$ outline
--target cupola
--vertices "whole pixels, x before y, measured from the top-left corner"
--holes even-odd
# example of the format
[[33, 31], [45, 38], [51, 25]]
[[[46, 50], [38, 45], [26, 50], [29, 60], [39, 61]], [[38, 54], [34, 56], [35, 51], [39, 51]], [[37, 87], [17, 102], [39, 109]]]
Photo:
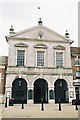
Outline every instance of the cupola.
[[13, 34], [14, 34], [14, 33], [13, 24], [9, 30], [10, 32], [8, 33]]
[[38, 25], [42, 25], [43, 22], [42, 22], [41, 18], [39, 18]]
[[66, 29], [65, 37], [68, 38], [69, 38], [69, 34], [67, 30]]

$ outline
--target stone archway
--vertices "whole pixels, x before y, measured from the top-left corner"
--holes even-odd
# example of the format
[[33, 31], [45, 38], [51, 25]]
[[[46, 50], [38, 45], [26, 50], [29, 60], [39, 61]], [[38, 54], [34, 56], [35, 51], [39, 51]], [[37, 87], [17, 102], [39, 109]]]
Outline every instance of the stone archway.
[[64, 79], [57, 79], [55, 82], [54, 86], [56, 87], [54, 88], [55, 94], [55, 103], [58, 103], [60, 99], [61, 103], [65, 103], [69, 102], [68, 94], [68, 90], [67, 83]]
[[39, 78], [41, 79], [37, 79], [34, 83], [34, 103], [41, 103], [41, 98], [43, 98], [43, 102], [46, 103], [48, 103], [48, 84], [46, 80]]
[[12, 98], [14, 98], [14, 103], [17, 104], [21, 103], [23, 98], [25, 104], [26, 102], [27, 104], [27, 83], [25, 79], [21, 78], [18, 78], [14, 80], [12, 84]]

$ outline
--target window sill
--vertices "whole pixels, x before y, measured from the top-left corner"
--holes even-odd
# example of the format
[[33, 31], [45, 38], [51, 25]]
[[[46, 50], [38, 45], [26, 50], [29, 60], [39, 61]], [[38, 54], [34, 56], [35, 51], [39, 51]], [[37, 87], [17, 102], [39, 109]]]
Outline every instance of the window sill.
[[64, 68], [64, 66], [58, 66], [55, 68]]
[[26, 67], [23, 65], [16, 65], [16, 67]]

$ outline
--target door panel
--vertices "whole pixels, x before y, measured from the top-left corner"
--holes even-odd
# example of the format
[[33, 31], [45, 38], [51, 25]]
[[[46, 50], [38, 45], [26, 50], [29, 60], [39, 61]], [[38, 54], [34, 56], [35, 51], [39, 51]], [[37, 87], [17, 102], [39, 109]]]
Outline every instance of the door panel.
[[[68, 90], [67, 85], [65, 80], [61, 79], [59, 79], [55, 82], [54, 86], [55, 84], [54, 92], [55, 90], [55, 103], [58, 103], [59, 102], [59, 98], [60, 99], [62, 103], [67, 103], [68, 101], [68, 94], [67, 96]], [[63, 85], [60, 85], [60, 81], [62, 84]]]
[[43, 102], [46, 103], [48, 103], [48, 86], [47, 82], [43, 79], [39, 79], [35, 81], [34, 86], [34, 103], [41, 103], [41, 98], [43, 98]]
[[17, 103], [18, 104], [22, 102], [22, 98], [26, 104], [27, 102], [27, 84], [25, 80], [21, 78], [19, 78], [15, 80], [14, 81], [12, 85], [12, 98], [14, 98], [14, 103]]

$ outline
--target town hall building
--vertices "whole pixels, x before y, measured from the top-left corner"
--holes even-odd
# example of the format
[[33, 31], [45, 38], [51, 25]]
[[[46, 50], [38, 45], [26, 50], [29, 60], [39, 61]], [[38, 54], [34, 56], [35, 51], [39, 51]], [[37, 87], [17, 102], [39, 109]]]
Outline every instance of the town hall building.
[[46, 103], [58, 103], [60, 99], [62, 103], [67, 103], [72, 101], [73, 100], [75, 96], [74, 92], [73, 79], [73, 75], [71, 66], [71, 62], [70, 45], [71, 45], [73, 41], [69, 39], [69, 35], [67, 31], [66, 32], [65, 36], [63, 36], [48, 28], [42, 25], [42, 20], [40, 19], [39, 18], [38, 25], [28, 29], [18, 32], [14, 32], [13, 26], [11, 26], [10, 33], [10, 35], [6, 36], [6, 40], [9, 44], [8, 64], [7, 66], [6, 75], [6, 80], [5, 91], [6, 97], [10, 98], [14, 98], [14, 103], [21, 103], [22, 99], [23, 99], [26, 104], [31, 103], [35, 104], [37, 103], [41, 103], [42, 98], [45, 104]]

